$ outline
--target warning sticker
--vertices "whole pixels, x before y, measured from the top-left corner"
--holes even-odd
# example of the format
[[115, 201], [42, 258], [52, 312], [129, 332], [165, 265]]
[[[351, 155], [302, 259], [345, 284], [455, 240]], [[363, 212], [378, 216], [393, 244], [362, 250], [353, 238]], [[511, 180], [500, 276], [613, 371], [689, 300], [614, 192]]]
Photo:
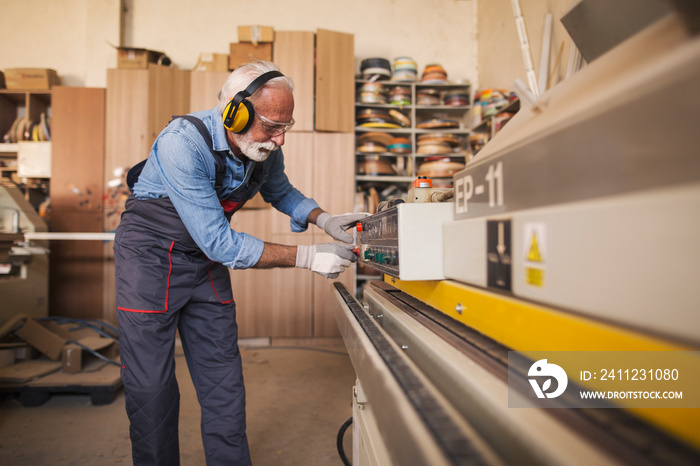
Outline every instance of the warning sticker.
[[527, 284], [538, 287], [544, 287], [545, 280], [546, 258], [546, 225], [543, 223], [526, 223], [524, 226], [524, 245], [523, 250], [525, 255], [524, 259], [525, 271], [525, 280]]

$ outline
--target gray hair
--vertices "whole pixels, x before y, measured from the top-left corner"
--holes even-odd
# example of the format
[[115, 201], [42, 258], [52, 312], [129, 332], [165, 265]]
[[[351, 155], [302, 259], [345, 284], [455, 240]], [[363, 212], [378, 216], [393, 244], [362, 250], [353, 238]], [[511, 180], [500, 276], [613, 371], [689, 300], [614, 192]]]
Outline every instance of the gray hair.
[[[251, 82], [261, 75], [269, 71], [279, 71], [279, 69], [273, 62], [259, 60], [255, 60], [237, 67], [229, 76], [219, 92], [219, 97], [218, 112], [222, 115], [227, 105], [238, 92], [246, 89]], [[259, 90], [263, 87], [268, 87], [293, 91], [294, 87], [292, 80], [285, 76], [272, 78], [257, 90]], [[258, 92], [256, 91], [248, 100], [253, 103], [257, 100]]]

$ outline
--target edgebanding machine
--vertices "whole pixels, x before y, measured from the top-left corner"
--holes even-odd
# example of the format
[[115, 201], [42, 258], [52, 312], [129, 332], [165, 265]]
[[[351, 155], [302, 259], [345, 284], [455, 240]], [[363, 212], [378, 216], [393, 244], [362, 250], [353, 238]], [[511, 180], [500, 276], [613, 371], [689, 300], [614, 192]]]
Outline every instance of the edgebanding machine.
[[523, 108], [454, 179], [453, 203], [399, 203], [365, 219], [358, 230], [359, 260], [385, 273], [384, 280], [366, 288], [362, 302], [336, 283], [335, 314], [358, 378], [353, 393], [353, 464], [700, 464], [700, 409], [630, 408], [621, 402], [600, 403], [614, 408], [509, 408], [509, 401], [528, 390], [527, 372], [534, 360], [509, 360], [509, 352], [672, 351], [699, 365], [700, 332], [700, 36], [690, 33], [675, 13], [661, 19], [596, 60], [540, 97], [535, 106]]

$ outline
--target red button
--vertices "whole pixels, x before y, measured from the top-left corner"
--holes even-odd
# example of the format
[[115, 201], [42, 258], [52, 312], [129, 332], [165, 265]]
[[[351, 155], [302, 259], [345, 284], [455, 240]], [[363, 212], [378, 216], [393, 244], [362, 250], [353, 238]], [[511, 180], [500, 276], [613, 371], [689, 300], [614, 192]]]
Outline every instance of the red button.
[[361, 232], [362, 230], [362, 225], [359, 221], [356, 225], [356, 230], [357, 232]]

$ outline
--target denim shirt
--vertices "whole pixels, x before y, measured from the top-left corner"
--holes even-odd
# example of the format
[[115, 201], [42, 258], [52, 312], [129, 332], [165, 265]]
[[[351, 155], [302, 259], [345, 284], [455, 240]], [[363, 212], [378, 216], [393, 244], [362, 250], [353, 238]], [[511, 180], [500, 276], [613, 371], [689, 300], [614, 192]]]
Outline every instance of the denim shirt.
[[[248, 184], [255, 165], [260, 162], [249, 161], [246, 165], [234, 156], [229, 147], [220, 114], [214, 109], [193, 113], [196, 117], [200, 118], [211, 132], [214, 150], [227, 152], [225, 175], [220, 193], [215, 191], [216, 166], [210, 150], [195, 126], [183, 119], [175, 119], [160, 134], [154, 143], [147, 162], [134, 186], [133, 193], [137, 199], [169, 198], [194, 241], [209, 259], [234, 269], [242, 269], [254, 266], [261, 257], [264, 247], [263, 241], [246, 233], [233, 230], [225, 217], [220, 200], [225, 199]], [[308, 214], [319, 205], [314, 200], [305, 196], [291, 185], [284, 171], [284, 159], [282, 151], [278, 148], [263, 163], [260, 190], [263, 199], [278, 210], [290, 216], [291, 230], [295, 232], [306, 231]]]

